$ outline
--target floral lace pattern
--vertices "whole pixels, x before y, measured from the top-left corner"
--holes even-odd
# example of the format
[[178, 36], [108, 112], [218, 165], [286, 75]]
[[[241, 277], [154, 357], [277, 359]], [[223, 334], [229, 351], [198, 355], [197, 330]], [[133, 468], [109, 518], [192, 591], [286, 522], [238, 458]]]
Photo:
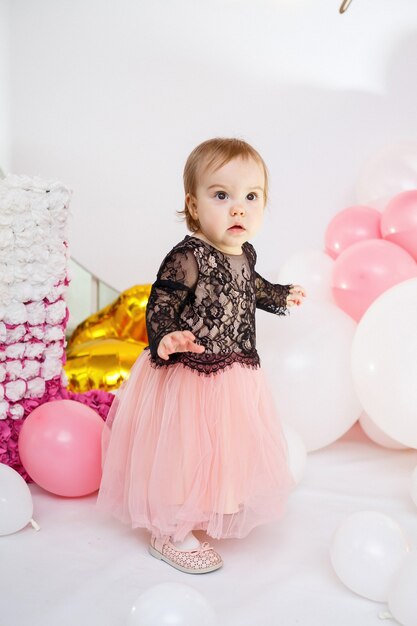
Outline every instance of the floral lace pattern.
[[[162, 263], [150, 293], [146, 316], [148, 337], [152, 364], [156, 367], [168, 366], [178, 362], [204, 375], [215, 373], [238, 362], [248, 367], [257, 368], [260, 363], [256, 349], [255, 312], [257, 308], [279, 315], [288, 315], [286, 300], [292, 285], [276, 285], [268, 282], [255, 271], [256, 251], [249, 242], [242, 245], [242, 255], [228, 255], [195, 237], [187, 236], [171, 250]], [[157, 356], [158, 345], [164, 335], [177, 330], [189, 330], [197, 337], [197, 342], [205, 347], [205, 352], [201, 354], [187, 352], [171, 354], [168, 362]]]

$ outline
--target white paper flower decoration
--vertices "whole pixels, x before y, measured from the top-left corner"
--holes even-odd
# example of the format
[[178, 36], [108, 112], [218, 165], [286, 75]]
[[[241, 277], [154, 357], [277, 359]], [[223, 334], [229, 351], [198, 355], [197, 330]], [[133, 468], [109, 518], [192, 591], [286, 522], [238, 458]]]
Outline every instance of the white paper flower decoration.
[[26, 385], [25, 381], [21, 380], [15, 380], [17, 381], [12, 381], [5, 384], [5, 397], [9, 400], [15, 402], [22, 399], [24, 397], [26, 390]]
[[66, 304], [64, 300], [60, 299], [47, 307], [46, 312], [46, 322], [53, 325], [63, 321], [66, 314]]
[[8, 324], [24, 324], [28, 319], [28, 315], [26, 306], [20, 302], [13, 302], [6, 307], [4, 314], [3, 320]]
[[17, 403], [9, 406], [9, 414], [12, 419], [21, 419], [24, 415], [24, 409], [22, 405]]
[[27, 397], [32, 398], [37, 397], [41, 397], [45, 392], [45, 381], [42, 377], [37, 377], [27, 382]]
[[13, 344], [19, 342], [26, 333], [26, 329], [24, 325], [19, 325], [15, 327], [7, 329], [6, 339], [4, 343], [9, 344]]
[[7, 346], [5, 352], [7, 358], [12, 359], [21, 359], [23, 356], [27, 347], [27, 345], [23, 343], [18, 343]]
[[60, 325], [54, 325], [56, 326], [49, 325], [45, 325], [44, 332], [44, 340], [46, 344], [53, 341], [57, 341], [64, 340], [65, 336], [64, 328]]
[[9, 380], [15, 380], [21, 377], [22, 369], [22, 362], [19, 360], [9, 360], [6, 364], [6, 370]]
[[0, 419], [4, 419], [7, 417], [7, 413], [9, 408], [9, 404], [8, 402], [4, 400], [0, 400]]
[[43, 301], [33, 302], [27, 304], [26, 307], [27, 317], [27, 321], [32, 325], [43, 324], [45, 321], [46, 312], [45, 305]]
[[32, 342], [25, 345], [24, 353], [27, 358], [36, 358], [41, 356], [44, 350], [45, 345], [41, 342], [37, 341], [38, 342]]
[[20, 420], [24, 415], [24, 400], [28, 398], [41, 398], [46, 392], [46, 381], [61, 376], [65, 342], [66, 304], [63, 298], [68, 281], [68, 268], [69, 252], [67, 242], [67, 228], [70, 191], [57, 181], [45, 181], [35, 177], [9, 175], [0, 180], [0, 342], [0, 381], [1, 387], [0, 420], [9, 417]]
[[23, 361], [23, 365], [21, 373], [21, 379], [28, 380], [38, 376], [40, 372], [41, 365], [39, 361], [30, 359], [26, 359]]

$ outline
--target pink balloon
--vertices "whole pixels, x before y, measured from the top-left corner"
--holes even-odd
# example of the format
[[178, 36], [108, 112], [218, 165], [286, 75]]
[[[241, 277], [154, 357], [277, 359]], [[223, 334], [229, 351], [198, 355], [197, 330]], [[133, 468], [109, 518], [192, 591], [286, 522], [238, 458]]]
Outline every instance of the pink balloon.
[[398, 246], [382, 239], [378, 240], [374, 239], [356, 243], [344, 251], [334, 262], [332, 282], [332, 289], [336, 304], [358, 322], [373, 301], [381, 294], [394, 285], [410, 278], [417, 276], [417, 265], [413, 258], [404, 250]]
[[91, 408], [73, 400], [58, 400], [42, 404], [31, 412], [23, 423], [19, 438], [19, 452], [23, 466], [35, 483], [50, 492], [61, 496], [74, 497], [82, 496], [92, 493], [98, 489], [101, 478], [101, 436], [104, 423], [101, 417]]
[[381, 225], [382, 235], [385, 239], [394, 243], [406, 250], [417, 262], [417, 190], [412, 190], [401, 193], [392, 198], [385, 208], [381, 218]]
[[338, 257], [340, 253], [350, 246], [361, 241], [369, 239], [380, 239], [381, 235], [380, 224], [381, 214], [377, 209], [367, 206], [358, 205], [349, 207], [341, 211], [335, 215], [328, 225], [325, 234], [325, 250], [334, 260]]

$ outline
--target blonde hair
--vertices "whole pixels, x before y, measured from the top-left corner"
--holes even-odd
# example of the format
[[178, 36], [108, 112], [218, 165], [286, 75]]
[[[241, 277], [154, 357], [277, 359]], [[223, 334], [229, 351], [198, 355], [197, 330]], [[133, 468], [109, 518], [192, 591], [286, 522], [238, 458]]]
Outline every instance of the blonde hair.
[[[265, 180], [264, 187], [264, 201], [266, 205], [268, 194], [268, 171], [265, 162], [257, 151], [249, 144], [243, 140], [234, 138], [213, 138], [200, 144], [192, 151], [187, 160], [184, 169], [183, 177], [185, 194], [195, 195], [198, 181], [198, 177], [202, 165], [205, 170], [213, 167], [215, 171], [232, 160], [239, 157], [246, 160], [252, 159], [259, 163], [263, 168]], [[176, 212], [185, 219], [188, 229], [192, 232], [198, 231], [200, 226], [198, 221], [191, 214], [185, 201], [184, 209]]]

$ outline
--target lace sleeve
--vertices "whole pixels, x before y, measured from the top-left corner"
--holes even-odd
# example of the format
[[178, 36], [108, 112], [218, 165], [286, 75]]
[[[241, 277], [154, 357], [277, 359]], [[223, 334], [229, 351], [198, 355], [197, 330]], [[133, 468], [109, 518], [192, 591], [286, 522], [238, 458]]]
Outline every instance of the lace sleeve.
[[194, 297], [194, 292], [198, 276], [198, 269], [196, 260], [191, 250], [182, 249], [171, 252], [164, 260], [158, 272], [156, 281], [152, 286], [146, 310], [146, 324], [150, 351], [153, 358], [157, 358], [157, 351], [159, 343], [166, 334], [181, 329], [180, 320], [180, 315], [188, 300], [192, 301]]
[[285, 315], [289, 314], [289, 309], [288, 311], [286, 300], [292, 286], [292, 284], [286, 285], [272, 284], [255, 272], [256, 307], [263, 310], [279, 315]]

